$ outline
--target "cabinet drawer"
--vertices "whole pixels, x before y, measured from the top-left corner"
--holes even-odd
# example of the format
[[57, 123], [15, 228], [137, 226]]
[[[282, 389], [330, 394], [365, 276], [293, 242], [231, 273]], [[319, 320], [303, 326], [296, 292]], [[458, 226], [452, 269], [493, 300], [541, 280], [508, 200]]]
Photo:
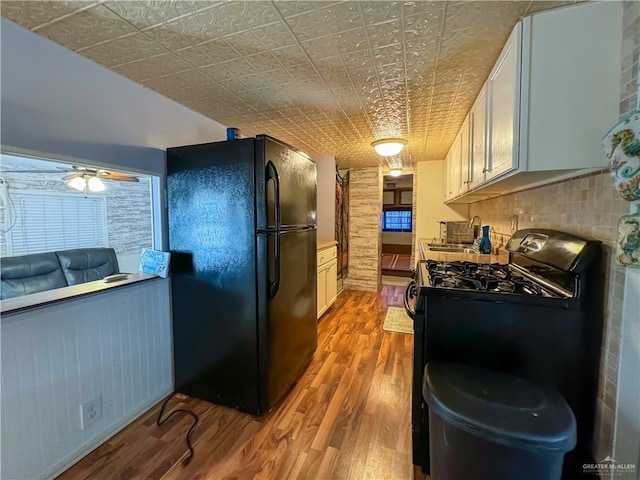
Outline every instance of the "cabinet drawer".
[[324, 264], [336, 258], [337, 258], [337, 251], [336, 246], [324, 249], [318, 252], [317, 257], [317, 265], [319, 266]]

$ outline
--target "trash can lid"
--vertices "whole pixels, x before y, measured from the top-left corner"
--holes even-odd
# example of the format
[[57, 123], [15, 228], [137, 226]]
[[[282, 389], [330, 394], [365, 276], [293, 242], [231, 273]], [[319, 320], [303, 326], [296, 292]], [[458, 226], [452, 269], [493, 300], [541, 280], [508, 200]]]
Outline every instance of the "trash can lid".
[[576, 422], [572, 411], [558, 392], [536, 386], [514, 376], [482, 368], [450, 363], [432, 362], [426, 365], [424, 373], [423, 396], [432, 411], [447, 423], [490, 441], [516, 448], [531, 450], [550, 450], [567, 452], [573, 449], [576, 443]]

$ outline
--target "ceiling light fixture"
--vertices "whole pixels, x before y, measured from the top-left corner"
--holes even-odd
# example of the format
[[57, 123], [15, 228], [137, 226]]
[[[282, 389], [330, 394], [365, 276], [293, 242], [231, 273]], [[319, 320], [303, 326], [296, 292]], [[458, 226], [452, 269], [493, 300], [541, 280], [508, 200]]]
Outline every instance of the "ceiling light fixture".
[[402, 170], [400, 169], [392, 169], [391, 171], [390, 169], [389, 175], [393, 177], [398, 177], [402, 175]]
[[102, 180], [96, 176], [88, 175], [83, 175], [72, 178], [68, 183], [69, 186], [77, 190], [84, 192], [88, 190], [92, 192], [100, 192], [105, 190], [105, 186]]
[[391, 156], [396, 155], [401, 152], [405, 145], [408, 143], [407, 140], [400, 138], [387, 138], [374, 141], [371, 145], [379, 155], [384, 156]]
[[87, 184], [86, 180], [83, 176], [79, 176], [71, 179], [68, 183], [69, 186], [77, 190], [81, 191], [85, 191]]
[[105, 186], [103, 182], [100, 178], [93, 176], [88, 179], [88, 180], [87, 184], [90, 191], [95, 192], [100, 192], [105, 190]]

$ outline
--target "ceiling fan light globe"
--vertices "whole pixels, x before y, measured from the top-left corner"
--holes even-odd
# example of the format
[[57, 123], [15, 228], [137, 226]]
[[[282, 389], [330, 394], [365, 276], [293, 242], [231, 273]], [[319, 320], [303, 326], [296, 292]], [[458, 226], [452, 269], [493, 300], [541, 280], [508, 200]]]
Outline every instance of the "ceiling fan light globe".
[[96, 177], [90, 177], [87, 183], [89, 190], [92, 192], [100, 192], [105, 190], [105, 186], [103, 182], [100, 178]]
[[374, 149], [379, 155], [384, 156], [392, 156], [396, 155], [401, 152], [404, 147], [407, 143], [407, 140], [400, 138], [389, 138], [375, 141], [371, 144]]
[[69, 179], [68, 185], [73, 188], [80, 191], [85, 191], [87, 186], [87, 183], [85, 178], [81, 177], [75, 177], [70, 180]]

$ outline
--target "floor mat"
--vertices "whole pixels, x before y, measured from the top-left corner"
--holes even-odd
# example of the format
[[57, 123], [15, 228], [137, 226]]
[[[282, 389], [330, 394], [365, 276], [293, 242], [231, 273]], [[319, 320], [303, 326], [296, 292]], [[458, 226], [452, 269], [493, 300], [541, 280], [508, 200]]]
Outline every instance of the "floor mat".
[[413, 325], [413, 321], [405, 312], [404, 308], [394, 307], [389, 307], [385, 319], [383, 326], [383, 329], [387, 331], [409, 334], [414, 334]]
[[383, 270], [395, 270], [410, 271], [410, 255], [406, 254], [393, 254], [384, 253], [382, 256], [382, 264], [381, 266]]

